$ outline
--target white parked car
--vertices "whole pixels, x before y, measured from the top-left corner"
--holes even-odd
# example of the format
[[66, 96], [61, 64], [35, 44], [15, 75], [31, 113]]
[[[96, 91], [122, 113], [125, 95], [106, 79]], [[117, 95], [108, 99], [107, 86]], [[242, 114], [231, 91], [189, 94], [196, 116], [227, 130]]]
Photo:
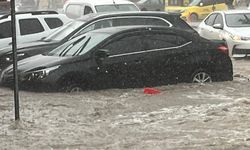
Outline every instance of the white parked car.
[[212, 13], [205, 18], [200, 24], [198, 28], [198, 31], [201, 36], [208, 39], [218, 39], [225, 40], [228, 46], [230, 55], [234, 57], [240, 57], [245, 56], [250, 53], [250, 11], [248, 10], [231, 10], [229, 11], [217, 11]]
[[67, 0], [64, 5], [63, 8], [64, 11], [66, 15], [70, 18], [78, 18], [83, 16], [84, 15], [91, 13], [111, 12], [120, 11], [126, 11], [124, 12], [131, 11], [140, 11], [140, 10], [134, 3], [127, 0]]
[[[44, 37], [46, 37], [63, 25], [71, 20], [66, 15], [62, 14], [58, 14], [57, 12], [51, 11], [35, 11], [33, 12], [21, 13], [17, 13], [16, 18], [16, 32], [17, 44], [22, 43], [30, 42], [34, 41], [39, 40]], [[4, 15], [0, 17], [0, 49], [8, 46], [11, 45], [12, 40], [11, 29], [11, 17], [8, 13], [8, 15]]]

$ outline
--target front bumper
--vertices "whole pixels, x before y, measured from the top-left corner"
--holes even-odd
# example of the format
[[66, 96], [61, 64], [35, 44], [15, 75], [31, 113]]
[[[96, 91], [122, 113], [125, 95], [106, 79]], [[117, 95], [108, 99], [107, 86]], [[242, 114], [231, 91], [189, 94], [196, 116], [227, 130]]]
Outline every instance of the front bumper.
[[[30, 81], [24, 80], [26, 81], [21, 81], [20, 78], [18, 79], [19, 87], [22, 90], [39, 91], [43, 91], [45, 92], [52, 91], [57, 91], [58, 88], [57, 85], [46, 82], [42, 80], [34, 80]], [[0, 85], [3, 86], [11, 88], [15, 87], [14, 86], [14, 78], [12, 74], [11, 75], [7, 75], [3, 73], [2, 72], [0, 79]]]
[[250, 55], [250, 40], [249, 43], [238, 44], [233, 47], [232, 53], [233, 55], [238, 54], [246, 55]]

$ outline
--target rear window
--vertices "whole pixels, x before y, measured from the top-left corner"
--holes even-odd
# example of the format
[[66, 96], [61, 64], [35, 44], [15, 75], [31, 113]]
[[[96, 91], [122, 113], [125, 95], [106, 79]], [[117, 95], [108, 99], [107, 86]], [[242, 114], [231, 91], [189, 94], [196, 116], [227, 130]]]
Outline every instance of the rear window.
[[20, 21], [19, 19], [20, 29], [20, 33], [21, 35], [25, 35], [37, 33], [45, 31], [44, 30], [44, 29], [39, 20], [37, 19], [21, 19]]
[[175, 27], [182, 29], [195, 31], [188, 23], [181, 19], [177, 18], [173, 19], [175, 20], [173, 24], [171, 21], [170, 21], [174, 26]]
[[51, 30], [52, 29], [57, 28], [63, 25], [63, 22], [58, 18], [46, 18], [44, 19], [47, 24]]
[[139, 11], [137, 7], [135, 5], [131, 4], [118, 4], [116, 5], [101, 5], [95, 6], [96, 11], [99, 12], [103, 12], [118, 11]]
[[82, 6], [80, 5], [74, 4], [70, 4], [72, 5], [68, 5], [68, 7], [66, 9], [66, 15], [70, 18], [79, 18], [81, 16]]

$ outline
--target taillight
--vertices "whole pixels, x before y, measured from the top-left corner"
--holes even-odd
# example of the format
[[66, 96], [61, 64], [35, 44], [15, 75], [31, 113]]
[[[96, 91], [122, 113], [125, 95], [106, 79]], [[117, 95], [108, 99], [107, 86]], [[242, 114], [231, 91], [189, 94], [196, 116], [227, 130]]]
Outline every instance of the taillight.
[[227, 46], [223, 45], [219, 45], [217, 48], [217, 50], [218, 50], [223, 53], [227, 55], [229, 55], [229, 50]]

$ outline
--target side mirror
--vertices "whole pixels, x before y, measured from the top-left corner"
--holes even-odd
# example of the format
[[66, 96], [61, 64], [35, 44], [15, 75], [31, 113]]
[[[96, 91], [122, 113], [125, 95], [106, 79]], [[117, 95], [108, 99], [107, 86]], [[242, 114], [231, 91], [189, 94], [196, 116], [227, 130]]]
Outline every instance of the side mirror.
[[223, 28], [222, 24], [215, 24], [214, 23], [213, 28], [217, 29], [221, 29], [222, 30]]
[[109, 56], [110, 54], [109, 55], [109, 50], [105, 49], [100, 49], [95, 52], [95, 56], [97, 59], [101, 59], [101, 60]]
[[203, 7], [204, 4], [202, 2], [198, 5], [201, 7]]

